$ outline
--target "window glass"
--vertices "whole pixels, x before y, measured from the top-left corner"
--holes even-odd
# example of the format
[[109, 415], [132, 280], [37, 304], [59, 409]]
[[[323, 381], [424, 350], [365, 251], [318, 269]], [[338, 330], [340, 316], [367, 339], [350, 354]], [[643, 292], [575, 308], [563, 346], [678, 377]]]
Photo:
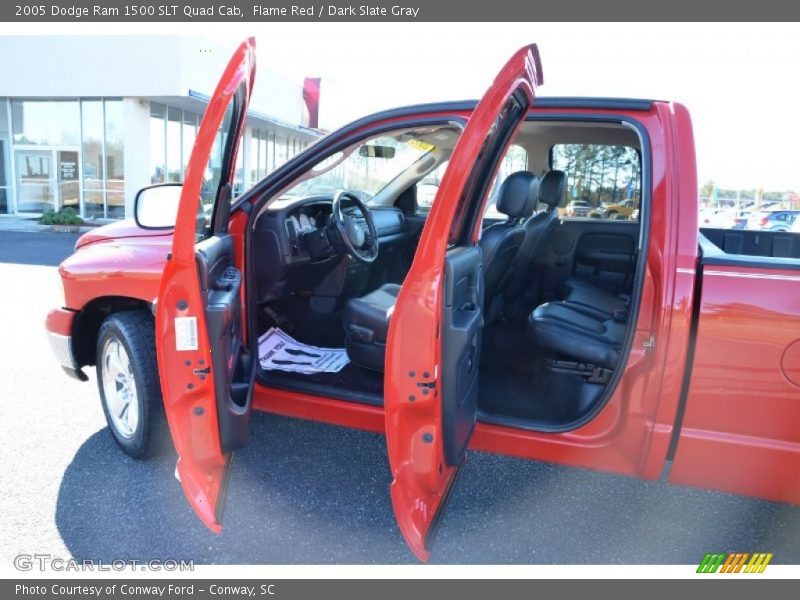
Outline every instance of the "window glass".
[[105, 100], [105, 140], [106, 166], [107, 218], [124, 218], [125, 214], [124, 191], [124, 161], [123, 102], [119, 100]]
[[638, 220], [641, 197], [641, 162], [639, 152], [632, 147], [612, 145], [584, 144], [557, 144], [551, 149], [551, 168], [567, 172], [568, 181], [566, 197], [559, 209], [559, 213], [565, 218], [588, 218], [622, 220]]
[[0, 98], [0, 214], [10, 212], [8, 183], [9, 179], [9, 154], [8, 150], [9, 146], [7, 110], [7, 102], [6, 98]]
[[150, 150], [149, 154], [150, 168], [150, 182], [154, 184], [166, 182], [164, 168], [166, 160], [165, 148], [166, 144], [165, 131], [165, 127], [166, 107], [156, 103], [150, 103], [150, 130], [149, 134], [150, 142]]
[[335, 154], [318, 163], [310, 171], [316, 174], [287, 190], [281, 197], [309, 196], [319, 194], [333, 195], [337, 190], [346, 189], [358, 193], [364, 201], [368, 200], [422, 157], [434, 149], [430, 144], [416, 140], [405, 130], [398, 136], [386, 135], [374, 138], [358, 146]]
[[182, 150], [181, 135], [181, 129], [182, 115], [180, 110], [172, 107], [167, 107], [167, 114], [166, 137], [166, 180], [172, 182], [178, 182], [182, 181], [182, 165], [181, 154]]
[[103, 108], [101, 100], [85, 100], [81, 102], [82, 126], [82, 155], [83, 167], [82, 171], [84, 200], [84, 215], [89, 218], [104, 218], [104, 191], [103, 128]]
[[0, 215], [9, 212], [6, 168], [7, 158], [7, 143], [5, 139], [0, 138]]
[[228, 137], [234, 124], [234, 103], [239, 104], [244, 101], [245, 88], [243, 82], [233, 96], [227, 108], [210, 153], [209, 160], [203, 173], [203, 178], [198, 206], [198, 215], [196, 231], [196, 239], [203, 239], [209, 235], [209, 228], [213, 216], [214, 204], [219, 193], [220, 185], [223, 180], [223, 170], [226, 166], [224, 153]]
[[197, 121], [197, 114], [193, 112], [184, 111], [182, 122], [182, 172], [185, 177], [185, 172], [189, 162], [196, 137]]
[[259, 142], [260, 130], [252, 128], [249, 140], [248, 164], [249, 168], [249, 178], [251, 185], [260, 179], [259, 174]]
[[439, 188], [442, 178], [449, 163], [449, 159], [439, 165], [416, 184], [416, 207], [418, 213], [426, 213], [430, 211]]
[[281, 165], [287, 161], [289, 157], [288, 154], [288, 142], [287, 138], [283, 137], [277, 136], [275, 140], [275, 168]]
[[233, 191], [232, 195], [234, 198], [240, 195], [244, 190], [244, 157], [246, 150], [243, 139], [240, 139], [240, 141], [236, 158], [234, 178]]
[[44, 145], [78, 146], [80, 141], [79, 131], [80, 125], [80, 115], [78, 101], [49, 101], [13, 100], [11, 104], [12, 116], [13, 140], [15, 144]]
[[498, 171], [493, 181], [484, 211], [484, 217], [490, 219], [507, 219], [507, 216], [499, 212], [496, 207], [497, 195], [502, 184], [509, 175], [516, 172], [528, 170], [528, 158], [527, 151], [521, 145], [510, 145], [504, 157], [499, 166]]
[[270, 170], [268, 161], [269, 157], [267, 153], [267, 131], [261, 131], [258, 140], [258, 178], [260, 179], [266, 175]]

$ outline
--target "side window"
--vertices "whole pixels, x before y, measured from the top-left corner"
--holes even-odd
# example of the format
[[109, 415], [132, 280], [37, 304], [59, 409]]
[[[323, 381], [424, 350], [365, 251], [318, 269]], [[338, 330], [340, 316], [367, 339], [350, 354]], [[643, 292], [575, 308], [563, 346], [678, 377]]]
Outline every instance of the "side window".
[[[235, 177], [235, 173], [232, 167], [237, 164], [236, 159], [233, 155], [233, 135], [238, 122], [237, 112], [244, 102], [246, 92], [243, 83], [233, 96], [227, 108], [216, 137], [214, 141], [208, 161], [202, 174], [202, 182], [200, 196], [198, 200], [198, 207], [196, 227], [196, 240], [201, 240], [209, 236], [217, 199], [222, 188], [227, 183], [235, 184], [235, 180], [230, 182], [231, 176]], [[237, 152], [243, 151], [240, 146]]]
[[449, 159], [439, 165], [416, 184], [416, 212], [419, 214], [425, 214], [429, 212], [432, 206], [440, 184], [449, 162]]
[[508, 149], [500, 165], [496, 176], [492, 184], [486, 204], [484, 214], [484, 219], [507, 219], [506, 215], [498, 212], [496, 207], [497, 195], [502, 184], [507, 177], [511, 174], [520, 171], [524, 171], [528, 169], [528, 155], [526, 149], [519, 145], [513, 144]]
[[588, 144], [557, 144], [551, 148], [550, 164], [552, 169], [566, 171], [568, 179], [566, 198], [558, 210], [562, 217], [638, 221], [641, 197], [641, 160], [638, 150], [627, 146]]

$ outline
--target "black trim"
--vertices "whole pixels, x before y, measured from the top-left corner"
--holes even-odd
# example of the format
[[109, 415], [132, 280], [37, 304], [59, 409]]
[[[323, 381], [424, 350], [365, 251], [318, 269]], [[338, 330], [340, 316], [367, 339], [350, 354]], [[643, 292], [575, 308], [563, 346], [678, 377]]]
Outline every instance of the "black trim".
[[689, 338], [680, 397], [674, 423], [673, 430], [667, 454], [666, 461], [671, 461], [674, 457], [678, 444], [688, 396], [693, 368], [702, 299], [703, 271], [701, 250], [696, 270], [691, 321]]
[[70, 377], [82, 382], [88, 381], [88, 376], [84, 373], [80, 367], [68, 367], [61, 365], [63, 371]]
[[214, 513], [217, 523], [221, 524], [223, 520], [225, 508], [228, 496], [227, 491], [228, 490], [231, 477], [233, 453], [230, 453], [223, 469], [223, 474], [217, 498], [217, 502]]
[[450, 479], [444, 494], [428, 529], [425, 536], [424, 542], [424, 546], [426, 550], [430, 551], [443, 520], [445, 513], [457, 484], [460, 478], [466, 460], [462, 458], [453, 475]]
[[328, 398], [340, 401], [383, 407], [384, 403], [382, 397], [377, 395], [363, 392], [357, 392], [324, 384], [293, 379], [281, 375], [278, 371], [272, 372], [266, 371], [258, 366], [256, 370], [256, 380], [266, 387], [293, 392], [308, 393], [316, 396]]
[[[699, 236], [699, 241], [701, 252], [701, 264], [712, 266], [730, 266], [748, 268], [761, 268], [800, 271], [800, 259], [788, 257], [755, 256], [740, 254], [730, 254], [721, 249], [700, 231]], [[788, 235], [800, 235], [795, 233], [787, 232], [769, 232], [755, 231], [752, 233], [765, 236]]]
[[654, 101], [645, 99], [621, 98], [597, 97], [538, 97], [534, 100], [533, 108], [570, 108], [612, 110], [637, 111], [646, 112], [651, 110]]
[[529, 115], [526, 120], [551, 121], [584, 121], [626, 124], [632, 127], [638, 132], [642, 144], [642, 195], [640, 213], [640, 225], [641, 229], [633, 291], [630, 304], [631, 312], [618, 366], [614, 371], [603, 396], [594, 407], [580, 418], [567, 423], [555, 424], [527, 419], [500, 416], [478, 411], [478, 419], [483, 422], [519, 429], [549, 433], [561, 433], [577, 429], [594, 419], [606, 405], [616, 389], [625, 370], [634, 338], [639, 315], [641, 297], [647, 260], [647, 251], [649, 247], [650, 215], [652, 196], [652, 159], [650, 138], [647, 129], [636, 119], [623, 115], [580, 115], [568, 113], [551, 113], [544, 115]]

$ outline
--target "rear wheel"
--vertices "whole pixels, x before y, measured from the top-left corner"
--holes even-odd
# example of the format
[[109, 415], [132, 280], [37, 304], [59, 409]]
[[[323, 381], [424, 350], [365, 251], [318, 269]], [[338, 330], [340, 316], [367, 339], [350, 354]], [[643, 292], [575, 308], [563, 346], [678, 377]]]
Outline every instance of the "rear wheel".
[[102, 406], [111, 433], [122, 450], [137, 459], [153, 456], [163, 447], [168, 438], [156, 360], [154, 318], [146, 310], [115, 312], [104, 321], [98, 333], [96, 362], [97, 378]]

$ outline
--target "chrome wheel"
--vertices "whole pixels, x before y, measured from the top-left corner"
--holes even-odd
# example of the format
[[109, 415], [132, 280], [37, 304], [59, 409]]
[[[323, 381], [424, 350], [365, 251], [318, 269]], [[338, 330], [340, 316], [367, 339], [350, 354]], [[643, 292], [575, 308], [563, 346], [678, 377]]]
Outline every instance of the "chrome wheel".
[[118, 339], [111, 338], [106, 341], [102, 354], [102, 381], [105, 400], [111, 424], [119, 435], [127, 440], [135, 435], [139, 422], [139, 403], [136, 384], [129, 355], [124, 346]]

